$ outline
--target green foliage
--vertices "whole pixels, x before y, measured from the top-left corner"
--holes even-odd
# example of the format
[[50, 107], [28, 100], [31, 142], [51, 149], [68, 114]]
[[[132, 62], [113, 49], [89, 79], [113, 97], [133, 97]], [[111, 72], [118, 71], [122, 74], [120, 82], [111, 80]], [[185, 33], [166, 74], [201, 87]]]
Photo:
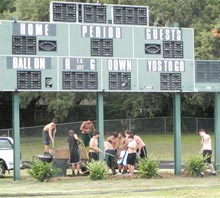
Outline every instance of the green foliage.
[[28, 108], [31, 103], [35, 103], [32, 108], [34, 108], [37, 103], [40, 103], [46, 106], [47, 106], [47, 111], [52, 115], [54, 115], [51, 117], [56, 117], [59, 121], [60, 122], [64, 120], [68, 117], [70, 111], [74, 106], [75, 105], [74, 101], [75, 97], [75, 93], [36, 93], [22, 92], [24, 93], [20, 93], [20, 105], [22, 109]]
[[186, 170], [188, 175], [195, 177], [199, 176], [202, 173], [200, 172], [204, 172], [207, 168], [207, 164], [204, 162], [204, 158], [200, 155], [194, 155], [196, 156], [191, 156], [187, 159], [186, 164]]
[[19, 20], [28, 21], [48, 21], [49, 19], [49, 4], [50, 0], [16, 0], [16, 4], [15, 2], [16, 7], [16, 11], [15, 13]]
[[148, 159], [150, 158], [143, 158], [145, 159], [140, 159], [138, 165], [139, 168], [139, 172], [142, 178], [150, 178], [155, 177], [159, 174], [158, 173], [159, 168], [158, 170], [159, 161], [153, 160]]
[[108, 168], [105, 161], [97, 161], [93, 160], [87, 164], [86, 167], [88, 169], [89, 173], [89, 178], [92, 180], [99, 180], [106, 179], [108, 174], [109, 173]]
[[[202, 60], [209, 59], [219, 59], [220, 55], [220, 34], [219, 15], [220, 5], [219, 0], [179, 0], [177, 1], [169, 0], [100, 0], [98, 1], [102, 3], [142, 5], [149, 6], [150, 25], [159, 26], [172, 26], [175, 22], [179, 23], [181, 27], [190, 27], [195, 29], [195, 57]], [[105, 97], [105, 117], [109, 119], [114, 118], [122, 118], [130, 116], [134, 118], [137, 117], [145, 117], [168, 116], [172, 114], [172, 94], [151, 93], [119, 94], [115, 96], [105, 93], [109, 99]], [[18, 20], [39, 21], [49, 21], [49, 4], [51, 0], [1, 0], [0, 7], [0, 19], [10, 19], [14, 16], [18, 16]], [[57, 117], [61, 121], [65, 121], [76, 102], [72, 100], [74, 96], [68, 93], [56, 94], [51, 95], [42, 93], [40, 94], [26, 93], [25, 96], [20, 98], [22, 108], [33, 108], [34, 106], [28, 106], [31, 102], [34, 103], [40, 96], [41, 104], [48, 106], [47, 112], [54, 115], [50, 117]], [[205, 94], [198, 94], [194, 93], [183, 96], [182, 104], [182, 113], [186, 116], [213, 116], [213, 95]], [[61, 1], [96, 3], [98, 0], [63, 0]], [[80, 97], [80, 99], [88, 98], [89, 96], [78, 93], [76, 95]], [[207, 103], [207, 97], [211, 102]]]
[[56, 168], [53, 168], [52, 163], [42, 162], [41, 160], [37, 159], [36, 158], [28, 171], [29, 176], [30, 175], [41, 182], [42, 182], [46, 180], [47, 181], [51, 178], [55, 176], [59, 171], [60, 173], [60, 169]]
[[73, 93], [64, 94], [62, 93], [52, 93], [49, 98], [44, 98], [47, 100], [48, 106], [47, 110], [52, 113], [53, 113], [54, 117], [61, 121], [68, 117], [69, 113], [69, 111], [73, 108], [74, 104], [73, 102], [74, 100], [75, 94]]

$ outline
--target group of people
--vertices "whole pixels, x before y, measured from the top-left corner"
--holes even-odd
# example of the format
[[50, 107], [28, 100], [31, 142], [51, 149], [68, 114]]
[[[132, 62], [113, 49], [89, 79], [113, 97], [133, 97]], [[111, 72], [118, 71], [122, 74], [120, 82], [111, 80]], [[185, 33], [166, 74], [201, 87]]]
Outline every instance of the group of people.
[[[108, 166], [111, 170], [113, 174], [116, 174], [116, 169], [117, 167], [119, 171], [119, 175], [121, 173], [127, 173], [127, 171], [131, 174], [135, 173], [134, 172], [135, 164], [137, 160], [136, 157], [137, 155], [143, 158], [147, 157], [147, 152], [145, 144], [143, 140], [137, 135], [132, 131], [126, 130], [124, 133], [112, 132], [112, 134], [107, 137], [105, 142], [104, 143], [104, 150], [100, 149], [98, 144], [99, 132], [95, 131], [93, 133], [88, 145], [89, 146], [89, 159], [92, 160], [98, 160], [98, 156], [100, 152], [104, 153], [105, 157], [105, 160]], [[81, 134], [85, 134], [84, 130]], [[88, 146], [87, 145], [84, 141], [85, 146]]]
[[[120, 133], [114, 132], [108, 137], [107, 138], [104, 144], [104, 147], [105, 159], [108, 166], [112, 171], [113, 174], [116, 174], [116, 170], [115, 171], [116, 167], [118, 169], [118, 173], [117, 174], [126, 173], [128, 172], [131, 176], [134, 173], [135, 165], [137, 161], [137, 156], [141, 157], [142, 158], [146, 158], [147, 156], [147, 152], [145, 144], [143, 140], [137, 135], [132, 131], [128, 130], [125, 130], [124, 133]], [[115, 163], [117, 163], [117, 167], [116, 165]]]
[[[81, 163], [79, 147], [79, 144], [83, 144], [84, 148], [89, 150], [88, 151], [89, 160], [97, 160], [100, 152], [104, 153], [106, 162], [109, 168], [112, 172], [112, 174], [116, 174], [116, 169], [119, 169], [117, 174], [126, 173], [131, 175], [134, 173], [135, 165], [137, 161], [137, 156], [141, 158], [147, 158], [147, 151], [146, 146], [143, 140], [131, 130], [125, 130], [124, 133], [120, 133], [114, 132], [106, 138], [106, 140], [104, 143], [104, 150], [100, 149], [98, 141], [99, 136], [99, 132], [95, 128], [92, 119], [89, 119], [81, 124], [80, 128], [82, 141], [78, 136], [73, 130], [69, 130], [69, 135], [67, 141], [69, 146], [70, 156], [69, 162], [72, 164], [72, 174], [75, 175], [81, 174], [80, 163]], [[210, 169], [213, 175], [217, 175], [215, 169], [211, 161], [212, 150], [211, 145], [211, 140], [210, 136], [206, 133], [204, 129], [200, 129], [199, 134], [202, 138], [201, 145], [202, 143], [202, 151], [205, 162], [209, 164]], [[57, 120], [53, 119], [52, 121], [43, 128], [44, 155], [49, 155], [49, 147], [51, 141], [52, 147], [54, 147], [54, 142], [56, 131]], [[201, 173], [201, 177], [202, 175], [205, 173]]]

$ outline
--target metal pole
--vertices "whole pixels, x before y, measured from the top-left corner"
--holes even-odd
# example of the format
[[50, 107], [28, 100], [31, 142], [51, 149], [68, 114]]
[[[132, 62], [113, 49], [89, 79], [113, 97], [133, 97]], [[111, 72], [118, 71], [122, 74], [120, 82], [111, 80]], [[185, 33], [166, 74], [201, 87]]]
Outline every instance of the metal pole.
[[[96, 94], [96, 112], [97, 124], [97, 128], [100, 134], [99, 137], [99, 148], [102, 150], [104, 150], [104, 108], [103, 97], [103, 93], [100, 92]], [[99, 153], [99, 160], [104, 160], [104, 158], [103, 153]]]
[[14, 180], [20, 180], [20, 130], [19, 126], [20, 121], [19, 114], [19, 94], [18, 92], [14, 92], [13, 95], [13, 100], [12, 108], [13, 116], [12, 114], [13, 120], [13, 130], [14, 148]]
[[174, 93], [173, 106], [173, 122], [174, 140], [174, 161], [175, 173], [176, 175], [180, 175], [181, 173], [181, 110], [180, 108], [181, 104], [180, 97], [180, 93]]
[[218, 166], [216, 165], [220, 164], [220, 147], [219, 143], [220, 137], [220, 130], [219, 132], [220, 126], [220, 93], [215, 93], [215, 100], [214, 117], [214, 132], [215, 136], [214, 143], [215, 162], [215, 168], [218, 169]]

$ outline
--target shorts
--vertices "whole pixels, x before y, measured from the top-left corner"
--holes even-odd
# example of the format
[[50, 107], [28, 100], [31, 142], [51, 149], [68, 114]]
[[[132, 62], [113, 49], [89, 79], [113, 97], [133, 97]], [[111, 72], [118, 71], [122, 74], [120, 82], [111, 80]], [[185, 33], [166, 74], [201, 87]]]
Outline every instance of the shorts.
[[44, 145], [50, 145], [50, 139], [49, 135], [47, 131], [42, 131], [43, 141]]
[[135, 165], [136, 161], [136, 153], [128, 153], [127, 160], [127, 164], [130, 165]]
[[84, 143], [85, 147], [88, 147], [89, 146], [90, 138], [90, 134], [84, 133], [81, 134], [81, 135], [83, 143]]
[[128, 154], [127, 150], [124, 150], [120, 152], [119, 160], [117, 162], [118, 165], [127, 166], [127, 158]]
[[147, 158], [147, 153], [146, 146], [143, 146], [141, 149], [140, 154], [140, 156], [143, 160], [143, 158]]
[[203, 150], [203, 158], [205, 158], [204, 162], [210, 164], [211, 164], [211, 160], [212, 150]]
[[106, 155], [105, 153], [105, 159], [106, 163], [109, 168], [114, 168], [115, 164], [116, 160], [115, 162], [115, 157], [116, 151], [114, 150], [107, 150], [105, 151]]
[[70, 156], [69, 161], [71, 164], [76, 164], [80, 163], [80, 154], [78, 150], [70, 152]]
[[94, 152], [89, 152], [89, 158], [91, 162], [92, 159], [97, 161], [98, 159], [98, 154]]

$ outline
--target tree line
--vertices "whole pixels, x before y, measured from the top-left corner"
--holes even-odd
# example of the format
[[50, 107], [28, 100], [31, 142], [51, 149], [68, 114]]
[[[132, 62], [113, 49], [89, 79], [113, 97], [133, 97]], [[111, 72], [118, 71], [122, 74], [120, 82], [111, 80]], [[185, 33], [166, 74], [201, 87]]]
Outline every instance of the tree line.
[[[220, 8], [220, 0], [131, 0], [100, 0], [99, 3], [104, 3], [130, 5], [138, 5], [149, 6], [150, 12], [150, 26], [166, 27], [173, 26], [176, 22], [181, 27], [194, 28], [195, 32], [195, 58], [199, 60], [218, 60], [220, 56], [220, 16], [219, 12]], [[105, 119], [124, 118], [131, 116], [134, 118], [143, 117], [168, 116], [172, 116], [172, 101], [173, 95], [170, 93], [105, 93], [104, 97]], [[29, 93], [20, 93], [20, 106], [23, 112], [28, 112], [33, 116], [33, 110], [40, 106], [48, 117], [56, 117], [61, 121], [67, 121], [71, 114], [78, 114], [78, 116], [71, 116], [75, 120], [81, 120], [93, 116], [94, 118], [95, 110], [94, 106], [80, 107], [80, 103], [83, 99], [94, 100], [96, 96], [94, 93]], [[12, 20], [13, 16], [17, 16], [19, 21], [49, 21], [49, 6], [50, 0], [1, 0], [0, 5], [0, 20]], [[182, 102], [181, 109], [183, 117], [184, 116], [213, 117], [214, 108], [214, 94], [210, 93], [183, 93], [181, 97]], [[11, 101], [11, 97], [10, 93], [0, 93], [0, 109], [10, 106]], [[97, 3], [97, 0], [78, 0], [77, 2]], [[25, 116], [21, 116], [24, 120], [24, 127], [31, 122], [25, 122]], [[46, 120], [41, 121], [46, 123]]]

